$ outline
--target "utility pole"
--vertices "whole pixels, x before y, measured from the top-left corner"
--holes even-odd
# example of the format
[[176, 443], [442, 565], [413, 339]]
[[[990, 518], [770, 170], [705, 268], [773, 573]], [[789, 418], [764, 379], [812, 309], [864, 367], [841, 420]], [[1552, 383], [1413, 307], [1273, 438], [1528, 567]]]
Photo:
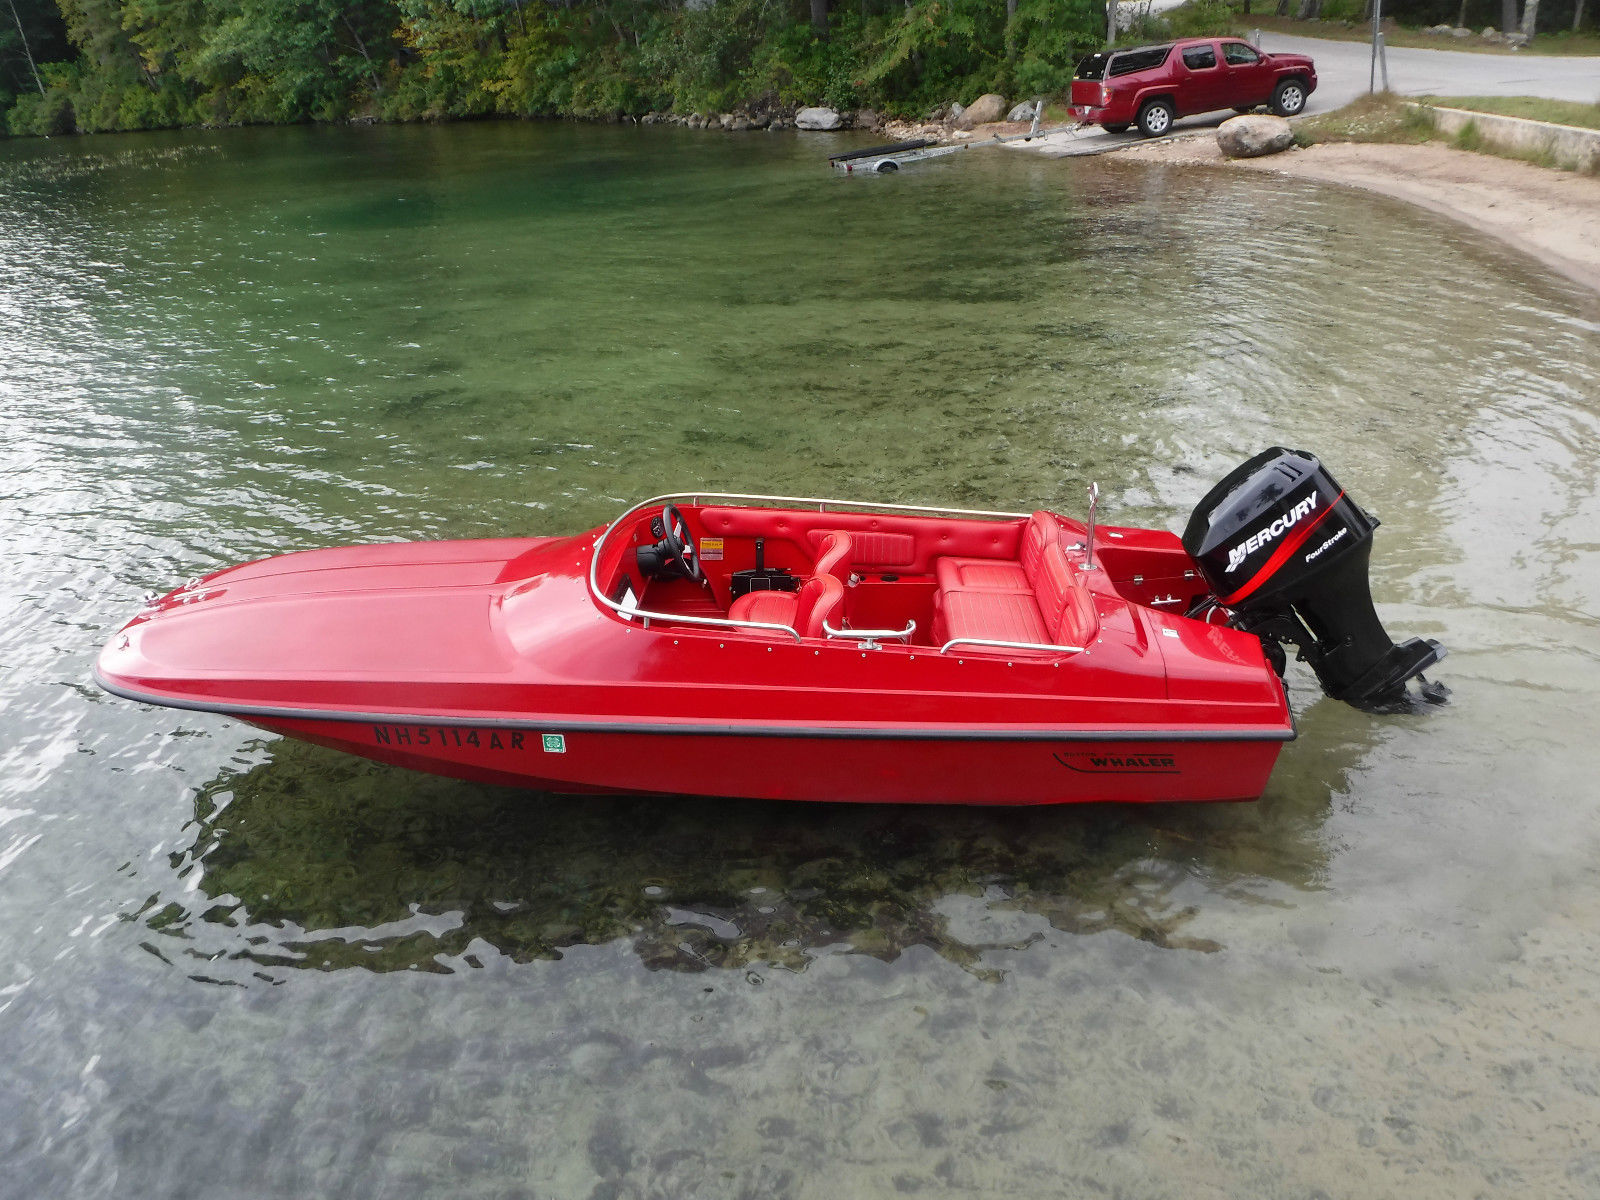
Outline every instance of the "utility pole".
[[1372, 46], [1369, 77], [1369, 92], [1376, 92], [1378, 74], [1381, 62], [1384, 92], [1389, 90], [1386, 56], [1381, 28], [1382, 14], [1382, 0], [1373, 0], [1372, 17]]

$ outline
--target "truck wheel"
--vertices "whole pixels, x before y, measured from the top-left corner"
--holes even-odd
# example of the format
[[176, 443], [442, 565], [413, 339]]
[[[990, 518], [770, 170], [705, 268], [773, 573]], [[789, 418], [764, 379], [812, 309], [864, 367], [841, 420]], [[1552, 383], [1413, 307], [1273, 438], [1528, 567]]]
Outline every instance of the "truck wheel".
[[1129, 127], [1128, 123], [1118, 123], [1116, 124], [1107, 124], [1103, 126], [1105, 131], [1112, 134], [1118, 134], [1125, 133]]
[[1137, 120], [1140, 131], [1145, 137], [1159, 137], [1170, 131], [1175, 115], [1172, 104], [1165, 100], [1151, 100], [1140, 109]]
[[1304, 83], [1298, 79], [1292, 78], [1281, 81], [1274, 90], [1271, 102], [1272, 110], [1280, 116], [1287, 117], [1298, 115], [1305, 107], [1307, 96]]

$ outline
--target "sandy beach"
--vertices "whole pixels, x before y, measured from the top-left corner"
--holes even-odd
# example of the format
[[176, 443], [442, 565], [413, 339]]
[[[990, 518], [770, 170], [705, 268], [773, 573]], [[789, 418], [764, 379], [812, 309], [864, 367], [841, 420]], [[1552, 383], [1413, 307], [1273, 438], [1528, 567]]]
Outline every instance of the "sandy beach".
[[1449, 216], [1524, 251], [1572, 280], [1600, 293], [1600, 178], [1434, 145], [1327, 143], [1249, 161], [1223, 158], [1211, 130], [1196, 136], [1132, 147], [1120, 152], [1132, 160], [1204, 165], [1226, 169], [1269, 171], [1374, 191]]

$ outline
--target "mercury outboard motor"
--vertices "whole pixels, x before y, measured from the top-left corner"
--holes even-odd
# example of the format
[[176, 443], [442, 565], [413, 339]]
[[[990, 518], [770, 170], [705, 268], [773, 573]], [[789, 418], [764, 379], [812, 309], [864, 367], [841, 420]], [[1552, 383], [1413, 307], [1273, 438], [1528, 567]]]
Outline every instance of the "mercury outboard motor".
[[[1372, 535], [1379, 523], [1348, 497], [1313, 454], [1274, 446], [1236, 468], [1202, 499], [1189, 521], [1181, 541], [1214, 593], [1190, 611], [1192, 616], [1217, 603], [1232, 613], [1231, 625], [1258, 635], [1280, 673], [1285, 660], [1280, 642], [1298, 646], [1300, 658], [1311, 665], [1327, 695], [1360, 707], [1385, 707], [1407, 699], [1406, 683], [1440, 660], [1446, 651], [1437, 641], [1412, 638], [1397, 646], [1385, 631], [1374, 610], [1367, 577]], [[1423, 699], [1438, 702], [1448, 691], [1423, 678]]]

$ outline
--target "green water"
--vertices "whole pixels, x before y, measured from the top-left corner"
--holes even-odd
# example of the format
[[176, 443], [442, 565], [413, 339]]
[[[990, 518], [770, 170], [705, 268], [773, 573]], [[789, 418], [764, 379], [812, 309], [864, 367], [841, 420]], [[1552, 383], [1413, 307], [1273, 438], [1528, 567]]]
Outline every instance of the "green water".
[[[1594, 721], [1600, 616], [1600, 310], [1594, 299], [1459, 227], [1373, 197], [1286, 181], [1107, 161], [1051, 163], [1004, 151], [874, 179], [830, 176], [825, 137], [487, 123], [342, 131], [287, 129], [0, 145], [0, 862], [0, 1197], [591, 1197], [1594, 1195], [1600, 1184], [1593, 1116], [1600, 1087], [1600, 806]], [[1371, 717], [1322, 699], [1301, 667], [1290, 675], [1301, 728], [1259, 804], [1218, 808], [996, 812], [553, 798], [424, 778], [257, 735], [228, 721], [113, 701], [87, 682], [94, 652], [148, 591], [243, 558], [344, 541], [578, 530], [644, 495], [697, 486], [1076, 512], [1097, 479], [1107, 520], [1177, 527], [1214, 477], [1275, 441], [1314, 449], [1379, 517], [1373, 588], [1391, 630], [1444, 640], [1453, 705], [1427, 716]]]

